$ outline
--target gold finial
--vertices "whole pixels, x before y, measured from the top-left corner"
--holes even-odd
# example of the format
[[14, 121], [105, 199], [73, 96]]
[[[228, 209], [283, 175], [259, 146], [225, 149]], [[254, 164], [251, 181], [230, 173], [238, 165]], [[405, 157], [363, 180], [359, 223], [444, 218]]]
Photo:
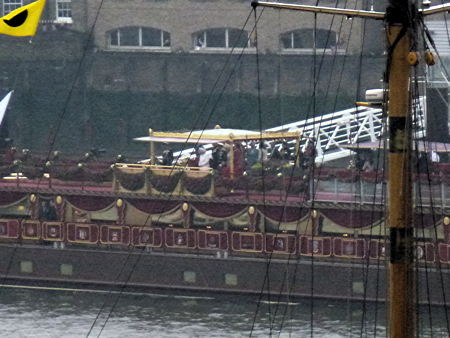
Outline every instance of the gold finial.
[[118, 199], [116, 202], [116, 206], [120, 208], [121, 207], [123, 206], [123, 200], [122, 199]]

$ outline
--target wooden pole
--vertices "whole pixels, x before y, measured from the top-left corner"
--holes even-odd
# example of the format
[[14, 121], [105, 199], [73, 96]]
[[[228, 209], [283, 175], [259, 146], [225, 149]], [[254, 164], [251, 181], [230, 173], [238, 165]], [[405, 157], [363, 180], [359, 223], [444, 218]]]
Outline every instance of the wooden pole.
[[299, 131], [299, 134], [296, 140], [295, 145], [295, 151], [294, 162], [295, 160], [294, 166], [296, 166], [299, 168], [300, 168], [301, 160], [301, 150], [300, 146], [301, 135]]
[[230, 138], [230, 149], [229, 153], [230, 159], [229, 161], [230, 165], [230, 179], [234, 179], [235, 175], [235, 163], [234, 165], [235, 153], [234, 155], [235, 147], [234, 142], [232, 138]]
[[408, 54], [411, 50], [411, 42], [410, 38], [411, 28], [407, 14], [410, 0], [396, 1], [391, 0], [386, 16], [388, 45], [390, 49], [389, 60], [388, 84], [389, 88], [388, 102], [389, 130], [389, 152], [388, 161], [389, 165], [388, 182], [388, 222], [390, 234], [389, 294], [389, 323], [390, 337], [401, 338], [412, 338], [416, 336], [416, 321], [413, 254], [412, 199], [411, 164], [412, 135], [411, 128], [411, 105], [409, 92], [410, 80], [410, 65], [408, 61]]
[[[155, 160], [155, 145], [153, 141], [150, 141], [149, 144], [149, 156], [150, 160], [149, 164], [154, 165], [152, 164], [156, 164], [154, 158]], [[149, 135], [150, 137], [153, 136], [153, 131], [150, 127], [149, 129]]]

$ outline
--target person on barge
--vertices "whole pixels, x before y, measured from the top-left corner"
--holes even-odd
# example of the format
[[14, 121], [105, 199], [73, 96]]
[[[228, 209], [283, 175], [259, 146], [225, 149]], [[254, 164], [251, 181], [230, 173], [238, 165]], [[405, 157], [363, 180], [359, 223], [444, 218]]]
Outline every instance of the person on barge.
[[214, 145], [210, 162], [210, 167], [215, 170], [219, 170], [226, 166], [227, 162], [227, 153], [223, 146], [223, 143], [218, 143]]
[[171, 166], [174, 159], [173, 152], [173, 151], [166, 142], [165, 146], [165, 150], [163, 152], [162, 156], [162, 160], [161, 164], [164, 166]]
[[207, 150], [203, 147], [200, 147], [198, 150], [198, 166], [200, 169], [201, 170], [208, 170], [212, 167], [210, 167], [210, 163], [212, 159], [212, 152], [211, 150]]

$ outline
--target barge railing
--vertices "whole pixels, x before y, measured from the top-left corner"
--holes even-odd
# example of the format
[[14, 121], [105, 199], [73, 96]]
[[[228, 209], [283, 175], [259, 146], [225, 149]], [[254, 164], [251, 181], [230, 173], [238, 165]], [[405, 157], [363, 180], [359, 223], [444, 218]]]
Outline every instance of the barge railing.
[[[34, 167], [30, 168], [24, 167], [6, 169], [1, 173], [0, 190], [58, 190], [83, 191], [91, 193], [107, 193], [111, 194], [124, 193], [141, 195], [191, 197], [213, 198], [218, 197], [243, 198], [255, 200], [262, 198], [264, 189], [264, 196], [270, 201], [308, 201], [313, 198], [317, 201], [337, 203], [375, 204], [382, 205], [386, 203], [385, 189], [386, 181], [383, 171], [360, 171], [353, 169], [348, 169], [325, 167], [315, 168], [315, 179], [308, 178], [308, 171], [288, 166], [267, 167], [263, 174], [260, 169], [248, 170], [233, 178], [208, 168], [118, 163], [112, 166], [95, 164], [71, 165], [55, 165], [48, 170]], [[441, 209], [450, 208], [450, 164], [442, 163], [435, 166], [430, 174], [417, 174], [413, 176], [415, 205], [430, 206], [433, 202], [433, 207]], [[314, 182], [315, 191], [313, 197], [309, 189]]]

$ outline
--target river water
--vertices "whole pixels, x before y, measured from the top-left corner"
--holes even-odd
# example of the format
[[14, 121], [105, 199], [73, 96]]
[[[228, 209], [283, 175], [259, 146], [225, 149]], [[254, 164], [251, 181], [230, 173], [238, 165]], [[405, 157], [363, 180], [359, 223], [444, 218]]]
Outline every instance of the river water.
[[[265, 299], [258, 301], [258, 297], [234, 296], [189, 296], [170, 294], [128, 294], [32, 289], [1, 287], [0, 292], [0, 337], [9, 337], [159, 337], [311, 337], [311, 333], [315, 337], [386, 337], [386, 313], [383, 305], [368, 304], [364, 312], [363, 303], [316, 300], [312, 303], [308, 300], [296, 300], [281, 304]], [[421, 307], [419, 325], [420, 337], [448, 337], [444, 307], [432, 307], [432, 316], [428, 316], [429, 307]]]

